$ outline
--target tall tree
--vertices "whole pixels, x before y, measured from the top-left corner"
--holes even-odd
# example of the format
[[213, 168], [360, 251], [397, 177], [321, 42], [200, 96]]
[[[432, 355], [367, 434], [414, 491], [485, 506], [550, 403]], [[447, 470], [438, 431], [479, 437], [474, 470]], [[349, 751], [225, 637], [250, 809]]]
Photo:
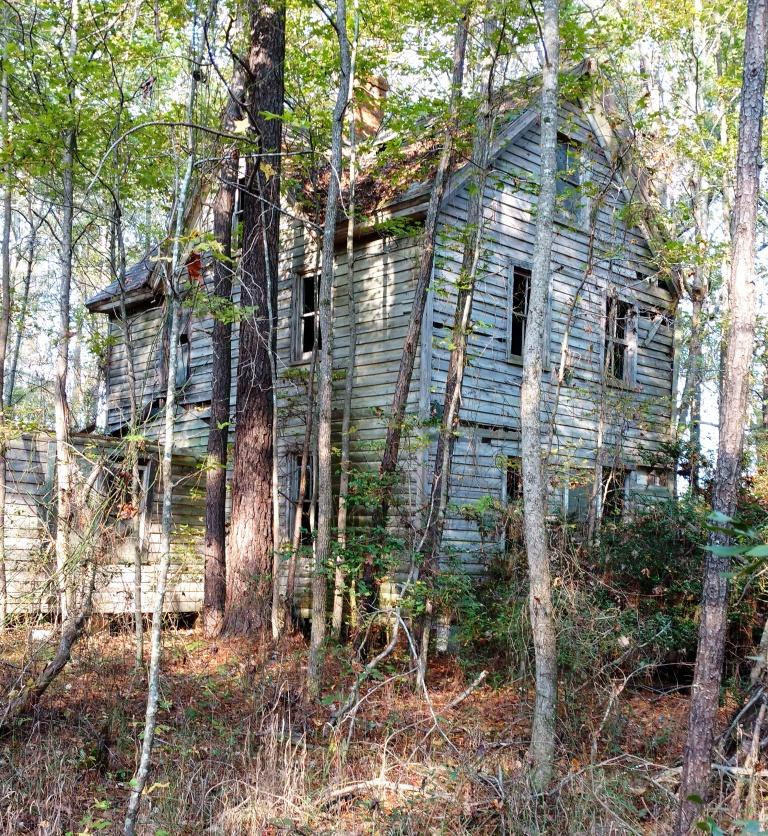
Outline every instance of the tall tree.
[[[347, 112], [349, 127], [349, 146], [346, 251], [347, 260], [346, 268], [347, 301], [349, 328], [349, 345], [344, 393], [341, 435], [341, 447], [337, 526], [338, 546], [342, 554], [347, 544], [348, 505], [350, 474], [350, 440], [351, 418], [357, 345], [357, 315], [354, 271], [355, 265], [354, 235], [356, 207], [355, 200], [357, 157], [356, 115], [354, 105], [354, 93], [360, 17], [358, 0], [353, 0], [353, 35], [350, 48], [349, 93]], [[342, 628], [346, 579], [341, 564], [343, 559], [340, 553], [335, 571], [332, 618], [332, 635], [338, 639]]]
[[[421, 640], [417, 665], [417, 688], [422, 689], [425, 683], [428, 651], [433, 617], [433, 603], [430, 596], [439, 571], [439, 555], [448, 503], [454, 443], [460, 423], [460, 407], [464, 374], [468, 360], [469, 341], [472, 331], [472, 313], [483, 235], [483, 212], [490, 151], [495, 120], [494, 83], [499, 49], [505, 37], [505, 25], [495, 35], [496, 45], [483, 61], [487, 69], [474, 135], [470, 164], [472, 175], [463, 240], [462, 262], [456, 285], [456, 299], [451, 337], [451, 349], [446, 379], [442, 418], [437, 442], [430, 495], [424, 532], [421, 543], [421, 577], [426, 582], [428, 593], [422, 620]], [[494, 25], [488, 20], [483, 23], [487, 31]]]
[[184, 168], [177, 181], [179, 185], [175, 200], [172, 227], [173, 234], [170, 263], [165, 266], [164, 282], [169, 328], [163, 440], [161, 468], [162, 496], [160, 558], [152, 622], [146, 708], [140, 759], [133, 779], [124, 826], [124, 836], [134, 836], [141, 802], [149, 773], [154, 742], [160, 692], [160, 668], [162, 657], [162, 630], [166, 589], [171, 557], [171, 539], [173, 524], [173, 454], [176, 412], [176, 373], [179, 360], [177, 351], [180, 329], [180, 285], [184, 264], [182, 258], [182, 241], [196, 158], [195, 104], [201, 63], [197, 33], [197, 17], [192, 23], [190, 75], [186, 113], [186, 123], [188, 127], [188, 148]]
[[[728, 280], [729, 320], [725, 349], [726, 353], [721, 395], [720, 432], [712, 502], [713, 511], [731, 518], [736, 513], [755, 328], [755, 244], [766, 70], [766, 39], [768, 35], [768, 0], [748, 0], [741, 95], [730, 274]], [[680, 793], [680, 807], [676, 827], [677, 834], [688, 834], [699, 809], [695, 799], [707, 796], [714, 727], [719, 698], [726, 631], [730, 564], [729, 537], [720, 531], [713, 531], [710, 535], [704, 573], [699, 637]]]
[[[381, 499], [374, 510], [372, 523], [375, 530], [381, 531], [387, 522], [393, 489], [393, 479], [396, 472], [406, 406], [421, 336], [421, 331], [434, 262], [435, 248], [439, 213], [447, 184], [454, 165], [453, 154], [458, 125], [467, 43], [467, 33], [470, 8], [468, 3], [457, 24], [454, 40], [451, 88], [440, 156], [433, 183], [419, 249], [419, 259], [413, 301], [401, 356], [379, 473], [381, 481]], [[363, 601], [364, 609], [370, 611], [375, 604], [377, 581], [373, 559], [373, 555], [370, 551], [366, 556], [363, 568], [363, 578], [366, 588], [366, 595]]]
[[[205, 562], [203, 616], [205, 633], [210, 636], [217, 634], [223, 621], [226, 595], [226, 489], [227, 455], [230, 421], [231, 375], [231, 345], [232, 323], [229, 307], [232, 296], [232, 227], [239, 168], [237, 150], [230, 145], [223, 150], [219, 173], [219, 184], [213, 207], [213, 233], [220, 250], [214, 263], [213, 311], [214, 317], [211, 339], [212, 348], [210, 425], [207, 450], [205, 522]], [[223, 120], [224, 132], [234, 132], [236, 121], [242, 117], [241, 101], [245, 83], [244, 73], [238, 68], [235, 72]]]
[[311, 698], [319, 694], [320, 678], [321, 646], [325, 638], [326, 596], [327, 592], [326, 573], [331, 554], [332, 494], [332, 461], [331, 428], [333, 385], [332, 381], [334, 248], [342, 167], [342, 139], [345, 114], [349, 99], [350, 77], [350, 46], [347, 33], [345, 0], [337, 0], [335, 22], [339, 48], [340, 70], [339, 86], [333, 113], [331, 137], [330, 172], [323, 226], [322, 253], [319, 297], [320, 357], [318, 384], [318, 438], [317, 442], [318, 490], [317, 535], [315, 546], [315, 562], [312, 581], [312, 621], [307, 676], [307, 692]]
[[70, 444], [70, 414], [67, 394], [70, 336], [70, 311], [73, 261], [74, 171], [77, 133], [75, 71], [75, 62], [78, 45], [79, 0], [73, 0], [70, 9], [67, 71], [69, 75], [69, 108], [62, 160], [62, 204], [60, 242], [60, 257], [61, 283], [59, 293], [59, 316], [54, 387], [57, 495], [56, 544], [56, 561], [62, 619], [66, 621], [72, 602], [66, 575], [70, 569], [70, 542], [73, 523], [74, 505], [73, 465]]
[[531, 777], [534, 788], [543, 789], [550, 781], [554, 758], [557, 691], [557, 657], [546, 525], [546, 464], [542, 456], [541, 400], [545, 314], [549, 289], [551, 254], [554, 230], [558, 109], [559, 31], [559, 0], [544, 0], [542, 26], [543, 63], [540, 128], [540, 187], [537, 205], [536, 230], [532, 263], [527, 324], [525, 335], [520, 410], [524, 518], [523, 525], [529, 574], [529, 606], [534, 647], [536, 696], [530, 747]]
[[259, 144], [258, 159], [249, 163], [246, 187], [242, 191], [244, 217], [241, 268], [241, 305], [248, 309], [240, 327], [235, 440], [229, 547], [227, 558], [226, 595], [223, 629], [230, 634], [244, 634], [266, 629], [271, 625], [273, 557], [273, 384], [274, 322], [279, 239], [280, 163], [284, 90], [285, 8], [282, 0], [260, 3], [249, 0], [250, 41], [247, 65], [249, 75], [245, 105]]
[[[5, 169], [2, 174], [3, 206], [2, 240], [0, 244], [0, 398], [3, 392], [5, 379], [4, 374], [11, 310], [10, 306], [11, 266], [12, 177], [11, 164], [9, 157], [10, 142], [9, 129], [9, 79], [7, 49], [2, 58], [2, 68], [0, 82], [0, 126], [3, 155], [6, 159]], [[5, 542], [5, 519], [7, 467], [6, 462], [5, 413], [4, 402], [0, 407], [0, 630], [4, 629], [7, 615], [7, 584]]]

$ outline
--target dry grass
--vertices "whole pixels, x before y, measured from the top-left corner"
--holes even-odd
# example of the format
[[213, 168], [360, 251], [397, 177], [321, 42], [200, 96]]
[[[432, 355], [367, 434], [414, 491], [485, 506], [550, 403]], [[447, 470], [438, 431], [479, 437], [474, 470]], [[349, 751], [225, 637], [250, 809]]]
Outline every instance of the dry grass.
[[[413, 693], [408, 659], [404, 652], [382, 666], [384, 679], [365, 683], [352, 729], [349, 720], [333, 730], [328, 722], [360, 666], [340, 650], [327, 654], [323, 705], [307, 706], [301, 690], [305, 650], [299, 638], [270, 651], [247, 641], [204, 641], [196, 631], [167, 631], [157, 746], [139, 832], [143, 834], [384, 834], [562, 834], [664, 833], [673, 803], [676, 779], [669, 769], [680, 752], [686, 699], [678, 694], [661, 698], [625, 693], [602, 732], [598, 764], [591, 759], [591, 735], [603, 717], [604, 705], [564, 701], [561, 725], [567, 737], [558, 766], [559, 781], [545, 798], [533, 799], [526, 786], [524, 762], [530, 714], [530, 693], [517, 684], [494, 688], [485, 684], [452, 711], [443, 709], [468, 683], [455, 660], [437, 660], [430, 672], [431, 706]], [[138, 751], [144, 706], [144, 683], [132, 673], [131, 636], [106, 631], [90, 635], [36, 712], [0, 748], [0, 834], [119, 833]], [[10, 664], [21, 664], [27, 649], [26, 633], [16, 630], [0, 635], [0, 684], [12, 681]]]

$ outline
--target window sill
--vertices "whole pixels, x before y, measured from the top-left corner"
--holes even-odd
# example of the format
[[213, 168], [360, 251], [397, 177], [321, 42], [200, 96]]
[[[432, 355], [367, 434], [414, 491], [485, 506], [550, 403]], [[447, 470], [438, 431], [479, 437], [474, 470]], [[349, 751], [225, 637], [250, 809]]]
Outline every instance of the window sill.
[[605, 381], [606, 385], [611, 388], [629, 392], [636, 392], [637, 390], [635, 385], [624, 381], [613, 378], [607, 378]]

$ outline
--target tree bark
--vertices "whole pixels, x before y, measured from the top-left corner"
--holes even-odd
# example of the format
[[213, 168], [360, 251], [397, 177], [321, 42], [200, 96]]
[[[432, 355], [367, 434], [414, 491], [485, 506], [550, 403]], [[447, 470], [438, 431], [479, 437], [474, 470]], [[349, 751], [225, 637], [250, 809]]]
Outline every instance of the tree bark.
[[[195, 130], [190, 126], [188, 141], [189, 149], [184, 172], [180, 183], [175, 206], [174, 232], [171, 261], [165, 272], [165, 292], [170, 322], [164, 421], [164, 436], [161, 469], [162, 499], [160, 557], [152, 622], [146, 710], [141, 753], [138, 766], [131, 784], [132, 788], [124, 824], [124, 836], [134, 836], [142, 797], [150, 769], [159, 700], [160, 673], [164, 603], [171, 556], [171, 540], [173, 524], [173, 455], [176, 402], [176, 373], [178, 362], [177, 348], [180, 330], [180, 309], [179, 290], [180, 278], [183, 271], [181, 243], [188, 199], [195, 166], [196, 144]], [[197, 19], [193, 21], [191, 73], [186, 113], [188, 125], [193, 125], [200, 60], [197, 39]]]
[[[347, 205], [348, 218], [347, 223], [346, 245], [347, 263], [346, 267], [349, 332], [349, 346], [343, 406], [341, 438], [340, 476], [337, 523], [337, 537], [339, 549], [343, 552], [347, 543], [348, 503], [350, 468], [350, 433], [357, 341], [357, 317], [354, 278], [355, 255], [354, 248], [356, 158], [355, 114], [353, 105], [357, 48], [359, 37], [359, 8], [357, 0], [353, 0], [354, 33], [350, 53], [348, 116], [349, 120], [349, 160], [348, 173], [349, 191]], [[344, 558], [340, 555], [337, 559], [334, 582], [333, 608], [331, 626], [333, 638], [339, 639], [342, 627], [344, 604], [344, 594], [347, 580], [341, 564]]]
[[130, 488], [130, 498], [133, 514], [129, 543], [133, 558], [134, 574], [134, 623], [135, 651], [134, 666], [137, 671], [143, 668], [144, 635], [142, 591], [142, 570], [143, 556], [139, 533], [140, 524], [139, 509], [142, 503], [138, 445], [139, 423], [139, 409], [135, 357], [132, 333], [126, 306], [126, 257], [121, 208], [119, 202], [119, 182], [115, 187], [110, 254], [111, 267], [120, 287], [120, 318], [122, 325], [128, 383], [129, 409], [129, 430], [125, 461], [131, 475]]
[[43, 221], [32, 222], [32, 198], [30, 194], [29, 202], [30, 232], [27, 250], [26, 265], [22, 287], [21, 300], [18, 311], [18, 318], [15, 324], [15, 335], [7, 372], [3, 397], [4, 407], [6, 411], [12, 406], [19, 358], [26, 325], [33, 268], [39, 228]]
[[330, 173], [324, 219], [319, 299], [320, 349], [320, 361], [318, 381], [318, 429], [317, 452], [318, 478], [318, 514], [314, 569], [312, 579], [312, 620], [307, 675], [307, 693], [310, 698], [317, 698], [320, 688], [321, 648], [325, 638], [326, 594], [327, 590], [326, 573], [331, 555], [332, 472], [331, 418], [333, 390], [332, 371], [333, 319], [334, 242], [338, 212], [340, 178], [342, 170], [342, 137], [345, 113], [349, 98], [350, 74], [350, 51], [346, 23], [346, 0], [336, 0], [336, 29], [340, 54], [340, 80], [333, 114], [331, 138]]
[[529, 754], [532, 784], [537, 791], [544, 790], [551, 780], [554, 759], [557, 698], [557, 656], [546, 525], [546, 462], [542, 456], [541, 433], [541, 401], [545, 312], [548, 295], [556, 190], [556, 159], [558, 108], [559, 35], [559, 0], [544, 0], [542, 28], [544, 55], [541, 102], [540, 145], [540, 182], [528, 312], [524, 345], [523, 374], [520, 401], [521, 442], [524, 518], [523, 522], [529, 575], [529, 605], [535, 657], [536, 696]]
[[[460, 405], [464, 372], [467, 364], [468, 343], [472, 328], [472, 311], [483, 230], [483, 205], [494, 119], [493, 96], [495, 58], [488, 73], [487, 88], [478, 117], [473, 143], [471, 166], [475, 173], [469, 195], [462, 263], [458, 278], [451, 341], [452, 346], [446, 380], [443, 414], [438, 436], [427, 517], [420, 547], [422, 578], [426, 581], [428, 589], [432, 588], [439, 571], [438, 563], [448, 501], [453, 448], [460, 419]], [[425, 683], [428, 649], [434, 611], [434, 603], [428, 598], [422, 624], [420, 649], [417, 664], [417, 690], [423, 690]]]
[[[232, 327], [229, 306], [231, 302], [233, 277], [232, 248], [232, 227], [234, 206], [238, 180], [238, 156], [235, 147], [226, 147], [223, 152], [220, 168], [219, 187], [213, 206], [214, 239], [222, 249], [214, 264], [212, 351], [212, 379], [210, 417], [206, 469], [205, 548], [203, 625], [206, 636], [217, 636], [223, 623], [226, 595], [226, 490], [231, 388], [231, 343]], [[223, 131], [233, 132], [235, 121], [241, 117], [241, 100], [245, 85], [244, 74], [238, 70], [234, 74], [231, 92], [223, 119]]]
[[[736, 513], [755, 326], [755, 244], [765, 74], [766, 36], [768, 32], [768, 0], [749, 0], [747, 17], [736, 170], [736, 194], [733, 211], [734, 229], [728, 289], [730, 312], [721, 400], [721, 419], [717, 461], [713, 490], [713, 511], [731, 517]], [[705, 563], [699, 639], [679, 799], [680, 805], [676, 834], [688, 834], [700, 809], [695, 798], [706, 799], [715, 722], [719, 698], [727, 621], [729, 557], [709, 550]], [[728, 537], [714, 531], [709, 538], [710, 548], [727, 545]]]
[[[420, 344], [423, 319], [433, 269], [438, 217], [446, 187], [453, 169], [453, 155], [455, 136], [458, 126], [467, 41], [469, 10], [466, 6], [458, 23], [454, 39], [451, 89], [446, 124], [443, 136], [441, 153], [434, 179], [419, 249], [419, 260], [412, 307], [401, 356], [379, 473], [381, 498], [374, 511], [372, 520], [374, 535], [383, 541], [383, 533], [388, 518], [399, 454], [403, 423], [416, 357]], [[378, 597], [378, 580], [376, 576], [373, 552], [369, 552], [364, 558], [363, 573], [365, 594], [360, 601], [362, 612], [372, 612]]]
[[[4, 389], [4, 373], [11, 311], [10, 302], [11, 274], [10, 253], [12, 201], [11, 164], [9, 159], [4, 173], [3, 194], [2, 252], [0, 258], [0, 396]], [[4, 402], [0, 410], [0, 631], [4, 629], [8, 611], [5, 536], [6, 479], [7, 475], [5, 424], [6, 420]], [[9, 82], [7, 64], [7, 59], [4, 55], [3, 63], [0, 98], [0, 118], [3, 146], [8, 142], [8, 132]]]
[[237, 379], [237, 406], [230, 528], [223, 630], [229, 634], [250, 634], [271, 628], [274, 538], [272, 485], [273, 463], [273, 401], [272, 358], [274, 351], [274, 319], [279, 240], [280, 164], [284, 88], [285, 6], [280, 2], [249, 3], [251, 42], [247, 65], [250, 75], [246, 99], [251, 125], [260, 140], [260, 155], [255, 164], [248, 164], [248, 188], [242, 191], [244, 212], [243, 251], [241, 262], [241, 305], [253, 309], [241, 322]]
[[[66, 578], [70, 568], [70, 541], [73, 524], [74, 506], [72, 469], [73, 465], [70, 444], [70, 413], [67, 394], [70, 334], [70, 303], [72, 276], [74, 195], [74, 158], [76, 139], [76, 127], [69, 127], [66, 132], [62, 166], [63, 171], [60, 257], [61, 279], [60, 287], [58, 341], [54, 385], [55, 436], [56, 440], [57, 516], [55, 548], [61, 619], [66, 622], [72, 603], [71, 585]], [[78, 44], [79, 0], [73, 0], [70, 15], [69, 71], [74, 72], [73, 64]], [[70, 81], [70, 106], [74, 108], [74, 82]], [[74, 120], [74, 112], [69, 116]]]

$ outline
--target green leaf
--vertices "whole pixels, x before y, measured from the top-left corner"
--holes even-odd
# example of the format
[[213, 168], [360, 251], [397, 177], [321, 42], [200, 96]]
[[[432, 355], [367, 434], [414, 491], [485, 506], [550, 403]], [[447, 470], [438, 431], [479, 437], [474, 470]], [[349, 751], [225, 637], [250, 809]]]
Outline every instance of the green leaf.
[[704, 548], [716, 555], [721, 556], [728, 557], [742, 555], [744, 554], [747, 547], [742, 545], [733, 545], [729, 546], [717, 545], [709, 545]]

